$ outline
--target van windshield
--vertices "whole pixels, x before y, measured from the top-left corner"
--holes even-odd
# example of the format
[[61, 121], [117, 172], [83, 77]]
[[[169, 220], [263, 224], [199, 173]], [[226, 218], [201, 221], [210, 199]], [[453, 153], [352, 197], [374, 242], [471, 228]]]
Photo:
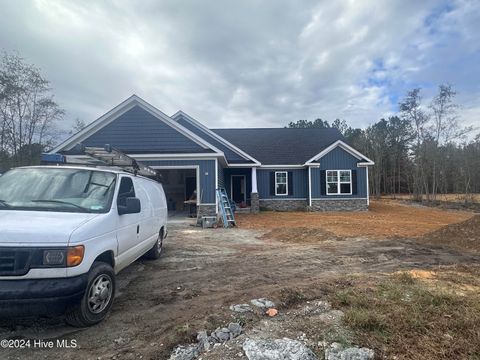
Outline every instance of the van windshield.
[[0, 210], [58, 211], [65, 212], [102, 213], [109, 211], [115, 189], [116, 175], [112, 173], [87, 169], [55, 168], [39, 168], [20, 168], [9, 171], [0, 177]]

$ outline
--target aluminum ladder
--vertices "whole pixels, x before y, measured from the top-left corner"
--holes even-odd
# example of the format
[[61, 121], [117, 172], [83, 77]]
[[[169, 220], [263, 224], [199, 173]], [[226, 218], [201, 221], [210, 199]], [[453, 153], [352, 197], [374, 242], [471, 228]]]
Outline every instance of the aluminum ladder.
[[125, 171], [133, 173], [135, 175], [139, 175], [156, 178], [158, 177], [157, 171], [137, 161], [119, 150], [114, 148], [108, 144], [103, 147], [83, 147], [84, 153], [92, 158], [97, 160], [109, 166], [118, 167]]
[[236, 226], [236, 224], [233, 211], [225, 189], [224, 188], [220, 188], [216, 190], [217, 200], [219, 204], [219, 209], [222, 217], [223, 223], [223, 227], [226, 228]]

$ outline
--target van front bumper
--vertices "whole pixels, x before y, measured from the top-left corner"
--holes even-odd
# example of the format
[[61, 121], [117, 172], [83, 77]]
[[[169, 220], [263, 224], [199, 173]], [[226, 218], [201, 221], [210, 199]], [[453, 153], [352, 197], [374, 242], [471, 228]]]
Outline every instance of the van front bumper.
[[85, 292], [87, 284], [88, 275], [84, 274], [76, 277], [64, 278], [30, 279], [8, 280], [0, 280], [0, 317], [12, 317], [38, 315], [57, 315], [63, 313], [68, 307], [81, 299]]

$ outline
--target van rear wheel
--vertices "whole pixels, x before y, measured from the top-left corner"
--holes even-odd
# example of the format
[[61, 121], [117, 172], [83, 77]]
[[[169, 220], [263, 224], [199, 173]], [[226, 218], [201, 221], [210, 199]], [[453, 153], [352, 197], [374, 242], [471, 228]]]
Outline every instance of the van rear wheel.
[[66, 314], [66, 322], [71, 325], [77, 327], [84, 327], [91, 326], [103, 320], [106, 316], [113, 303], [115, 291], [115, 275], [111, 266], [103, 262], [94, 262], [89, 272], [87, 287], [85, 293], [80, 301], [68, 310]]
[[154, 245], [145, 255], [146, 258], [154, 260], [159, 258], [161, 255], [163, 251], [163, 245], [164, 233], [163, 229], [161, 229], [158, 235], [157, 241], [156, 241]]

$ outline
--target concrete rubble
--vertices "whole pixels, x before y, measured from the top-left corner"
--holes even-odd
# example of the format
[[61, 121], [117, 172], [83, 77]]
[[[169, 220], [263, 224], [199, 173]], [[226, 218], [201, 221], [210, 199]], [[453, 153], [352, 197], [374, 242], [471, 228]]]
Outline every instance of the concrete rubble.
[[338, 343], [334, 342], [327, 347], [325, 351], [325, 360], [374, 360], [374, 352], [372, 349], [355, 347], [345, 347]]
[[237, 305], [232, 305], [229, 307], [231, 311], [237, 312], [240, 313], [251, 312], [253, 311], [250, 305], [248, 304], [235, 304]]
[[[313, 346], [304, 333], [296, 339], [284, 338], [270, 339], [263, 334], [260, 339], [254, 338], [247, 338], [242, 342], [231, 342], [236, 346], [242, 345], [242, 349], [248, 360], [318, 360], [315, 354], [306, 344]], [[177, 346], [171, 353], [170, 360], [192, 360], [201, 357], [202, 353], [207, 352], [241, 335], [243, 330], [240, 324], [232, 322], [209, 333], [204, 330], [197, 332], [197, 343]], [[330, 344], [323, 342], [325, 353], [325, 360], [373, 360], [375, 355], [373, 350], [366, 348], [360, 348], [356, 346], [345, 346], [336, 342]], [[329, 302], [321, 300], [310, 301], [302, 308], [296, 311], [296, 315], [307, 316], [313, 316], [320, 321], [337, 326], [344, 316], [344, 312], [332, 308]], [[270, 300], [263, 298], [250, 300], [252, 305], [264, 311], [267, 309], [274, 310], [275, 304]], [[230, 305], [230, 310], [241, 313], [253, 312], [252, 307], [248, 304]], [[239, 356], [244, 355], [239, 352]]]
[[199, 354], [199, 352], [198, 345], [194, 344], [196, 345], [181, 345], [176, 347], [172, 352], [170, 356], [169, 360], [192, 360], [196, 358]]
[[321, 300], [317, 300], [315, 301], [309, 301], [302, 311], [303, 315], [314, 315], [326, 312], [330, 310], [331, 310], [331, 305], [329, 302]]
[[317, 359], [313, 352], [300, 341], [287, 338], [270, 340], [257, 340], [247, 339], [243, 345], [243, 349], [246, 355], [249, 360], [315, 360]]
[[274, 308], [275, 306], [275, 304], [271, 301], [267, 299], [263, 298], [259, 298], [257, 299], [253, 299], [249, 302], [253, 305], [259, 308], [263, 309]]
[[209, 336], [206, 330], [202, 330], [197, 333], [197, 343], [189, 345], [181, 345], [176, 347], [172, 352], [170, 356], [170, 360], [191, 360], [197, 358], [200, 354], [202, 352], [208, 351], [216, 344], [224, 343], [240, 335], [242, 331], [241, 325], [237, 323], [230, 323], [225, 327], [220, 327], [212, 331]]

